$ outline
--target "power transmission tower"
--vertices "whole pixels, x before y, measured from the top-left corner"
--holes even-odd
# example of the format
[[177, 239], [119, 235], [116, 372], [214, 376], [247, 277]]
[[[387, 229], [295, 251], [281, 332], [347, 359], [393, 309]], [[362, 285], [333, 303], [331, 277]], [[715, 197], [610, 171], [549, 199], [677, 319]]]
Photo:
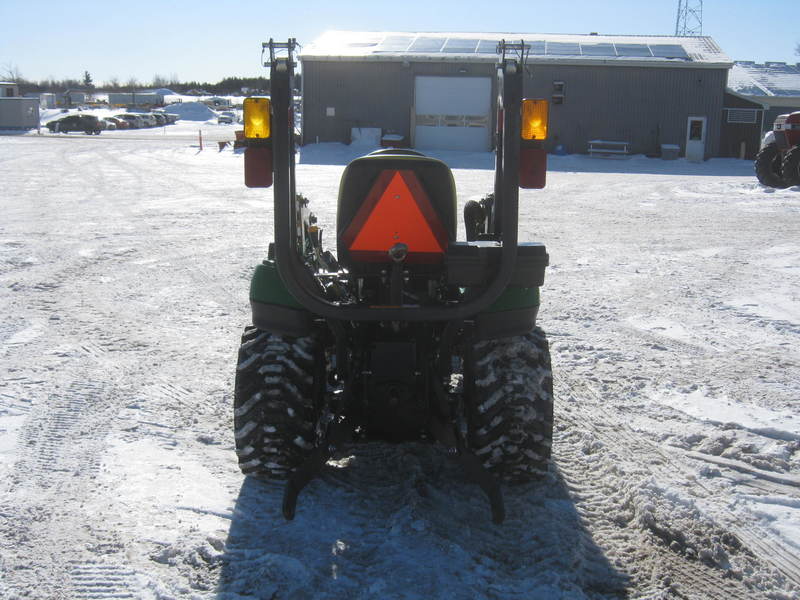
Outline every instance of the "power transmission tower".
[[702, 35], [702, 20], [703, 0], [678, 0], [678, 6], [675, 33], [676, 36], [697, 36]]

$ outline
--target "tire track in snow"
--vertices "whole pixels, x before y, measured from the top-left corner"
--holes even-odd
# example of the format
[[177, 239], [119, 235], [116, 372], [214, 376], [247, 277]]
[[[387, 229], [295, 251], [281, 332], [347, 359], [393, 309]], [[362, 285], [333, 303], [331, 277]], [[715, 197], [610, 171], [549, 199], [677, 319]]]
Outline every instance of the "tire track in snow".
[[[671, 548], [662, 550], [661, 554], [672, 552], [671, 557], [677, 561], [675, 552], [690, 556], [693, 560], [682, 560], [678, 573], [669, 573], [670, 580], [679, 581], [683, 576], [693, 581], [702, 580], [712, 589], [720, 590], [714, 598], [740, 597], [747, 598], [753, 591], [732, 580], [715, 581], [725, 575], [729, 559], [740, 560], [763, 572], [771, 567], [774, 573], [766, 578], [776, 585], [786, 585], [787, 589], [800, 590], [800, 558], [764, 530], [742, 522], [738, 516], [730, 514], [724, 524], [715, 523], [706, 515], [702, 515], [703, 522], [697, 520], [701, 515], [689, 511], [690, 526], [697, 528], [687, 536], [681, 531], [682, 523], [671, 523], [669, 510], [650, 511], [649, 501], [659, 499], [660, 489], [648, 489], [648, 479], [655, 475], [657, 485], [679, 481], [691, 481], [692, 491], [700, 501], [716, 492], [695, 477], [696, 469], [674, 452], [665, 450], [628, 426], [624, 415], [618, 415], [606, 407], [603, 396], [589, 384], [556, 370], [557, 397], [562, 397], [561, 419], [567, 423], [566, 430], [589, 431], [594, 442], [582, 440], [584, 446], [579, 454], [560, 437], [553, 444], [557, 458], [565, 451], [573, 454], [566, 464], [555, 461], [571, 481], [604, 481], [604, 490], [599, 497], [593, 486], [581, 486], [579, 493], [587, 494], [602, 505], [619, 493], [614, 488], [614, 479], [619, 489], [628, 489], [627, 496], [619, 503], [624, 506], [643, 489], [648, 492], [629, 506], [627, 518], [639, 520], [639, 528], [648, 529]], [[608, 470], [608, 477], [598, 477], [586, 456], [596, 452], [609, 455], [613, 465]], [[619, 505], [611, 504], [594, 513], [606, 519], [606, 514], [620, 514]], [[714, 571], [694, 560], [700, 559], [715, 566]]]
[[74, 564], [69, 572], [69, 578], [72, 590], [70, 597], [76, 600], [98, 600], [132, 598], [141, 598], [142, 590], [136, 578], [137, 574], [131, 569], [118, 565], [94, 562]]
[[73, 383], [63, 392], [51, 394], [44, 406], [36, 407], [27, 426], [21, 435], [22, 459], [17, 465], [15, 478], [20, 481], [34, 481], [49, 488], [55, 483], [54, 472], [77, 472], [87, 475], [97, 470], [100, 460], [98, 448], [108, 431], [109, 423], [105, 401], [110, 388], [105, 382], [88, 380]]

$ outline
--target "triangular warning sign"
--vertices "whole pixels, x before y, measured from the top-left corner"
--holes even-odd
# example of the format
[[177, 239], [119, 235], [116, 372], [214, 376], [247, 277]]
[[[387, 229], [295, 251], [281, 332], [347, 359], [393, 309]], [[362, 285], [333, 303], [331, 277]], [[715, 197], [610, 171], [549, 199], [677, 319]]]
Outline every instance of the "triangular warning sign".
[[388, 250], [398, 242], [408, 245], [408, 261], [413, 262], [419, 259], [441, 257], [447, 247], [448, 237], [424, 190], [414, 172], [410, 170], [384, 170], [375, 181], [366, 200], [343, 235], [343, 239], [352, 255], [363, 260], [380, 261], [388, 260]]

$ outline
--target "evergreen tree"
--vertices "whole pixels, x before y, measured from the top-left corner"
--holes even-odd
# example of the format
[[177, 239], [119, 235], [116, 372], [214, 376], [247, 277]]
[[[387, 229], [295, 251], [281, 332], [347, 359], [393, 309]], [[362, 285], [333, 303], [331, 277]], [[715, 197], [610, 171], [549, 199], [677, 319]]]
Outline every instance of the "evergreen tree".
[[90, 89], [94, 87], [91, 75], [88, 71], [84, 71], [83, 84], [86, 88]]

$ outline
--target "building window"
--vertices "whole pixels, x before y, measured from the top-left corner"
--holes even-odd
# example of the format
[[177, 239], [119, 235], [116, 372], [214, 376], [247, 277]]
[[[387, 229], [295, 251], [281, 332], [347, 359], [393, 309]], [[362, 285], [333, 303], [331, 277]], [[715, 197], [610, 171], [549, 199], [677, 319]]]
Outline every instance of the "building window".
[[690, 120], [689, 140], [696, 141], [702, 141], [703, 122], [702, 120]]
[[737, 109], [729, 108], [727, 121], [728, 123], [751, 124], [757, 123], [758, 109]]

